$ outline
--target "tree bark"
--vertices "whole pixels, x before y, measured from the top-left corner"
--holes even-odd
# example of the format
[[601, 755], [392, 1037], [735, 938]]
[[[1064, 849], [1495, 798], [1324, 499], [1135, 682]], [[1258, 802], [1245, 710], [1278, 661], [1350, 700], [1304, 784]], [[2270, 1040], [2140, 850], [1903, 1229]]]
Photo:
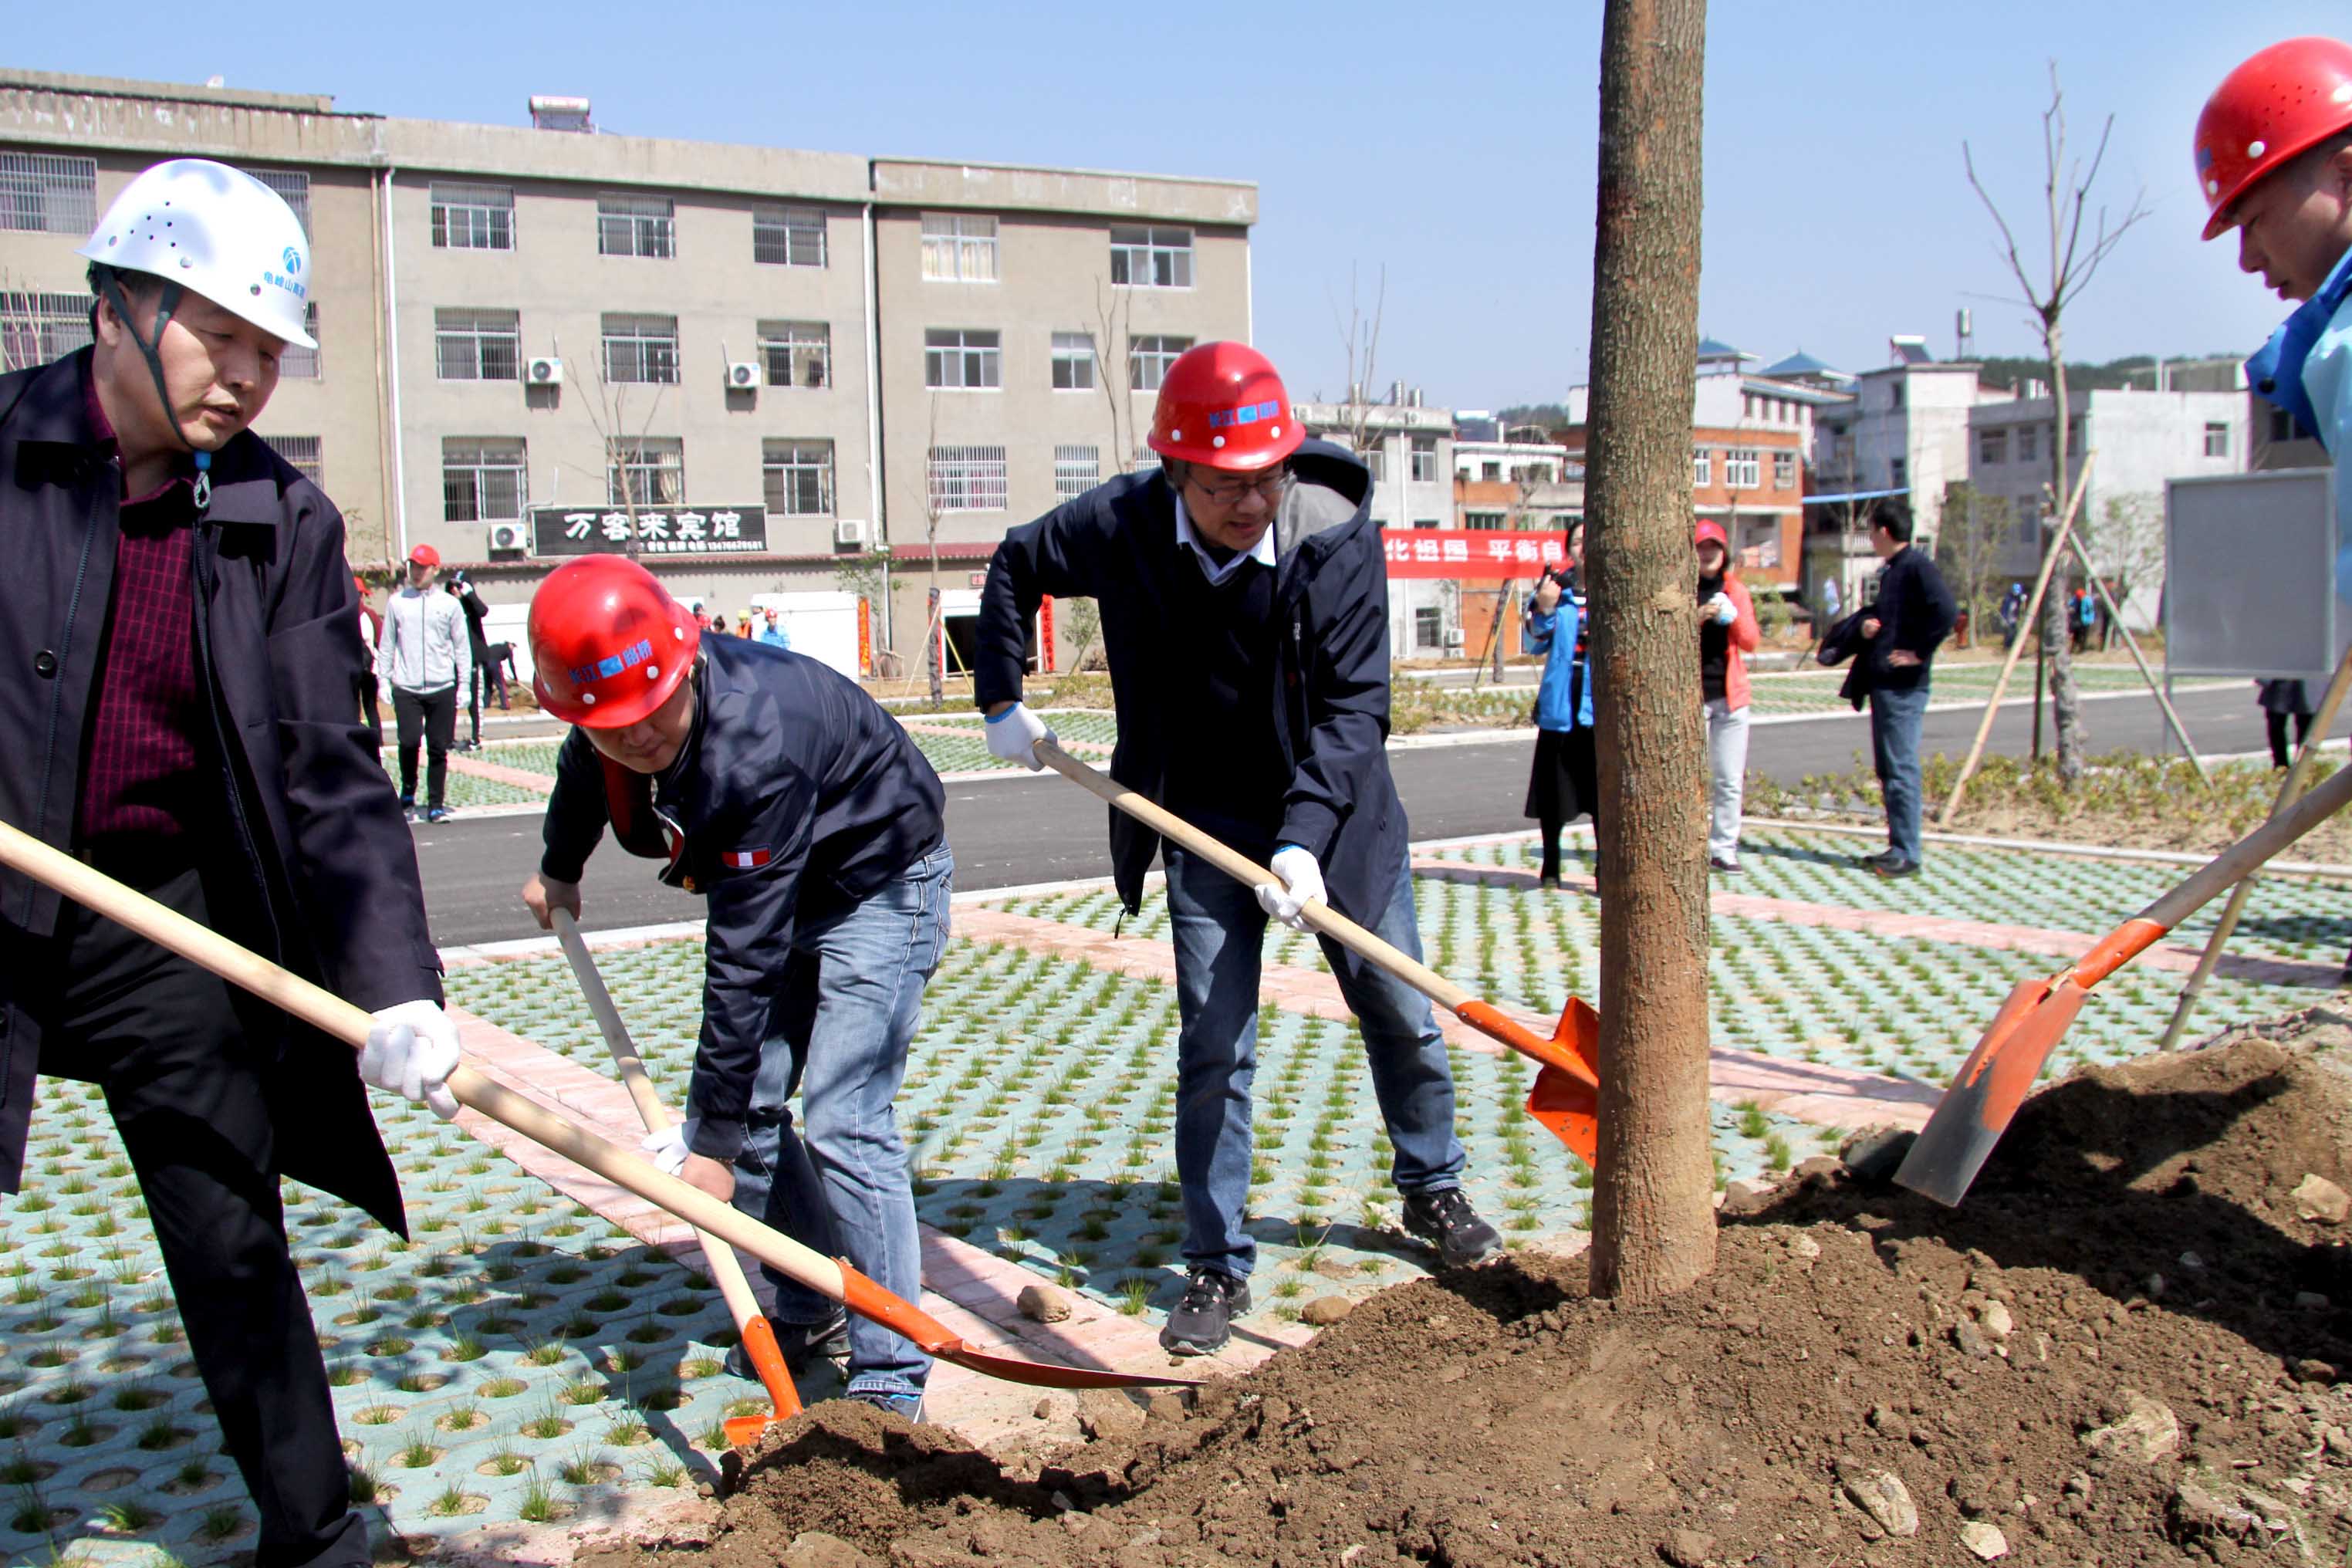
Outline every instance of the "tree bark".
[[1708, 1094], [1706, 796], [1695, 591], [1691, 454], [1701, 229], [1705, 0], [1609, 0], [1604, 8], [1588, 483], [1602, 865], [1599, 1159], [1592, 1221], [1594, 1291], [1641, 1301], [1685, 1288], [1712, 1268], [1716, 1244]]
[[[2043, 607], [2044, 641], [2049, 650], [2049, 674], [2059, 779], [2070, 785], [2083, 777], [2087, 737], [2073, 662], [2071, 596], [2060, 590], [2072, 574], [2062, 562]], [[2069, 399], [2063, 350], [2063, 326], [2053, 315], [2045, 320], [2043, 336], [2049, 356], [2053, 398], [2052, 479], [2050, 486], [2054, 506], [2063, 507], [2072, 489], [2069, 464]], [[2053, 513], [2053, 527], [2044, 536], [2044, 550], [2057, 549]], [[2090, 498], [2084, 496], [2080, 517], [2089, 518]]]

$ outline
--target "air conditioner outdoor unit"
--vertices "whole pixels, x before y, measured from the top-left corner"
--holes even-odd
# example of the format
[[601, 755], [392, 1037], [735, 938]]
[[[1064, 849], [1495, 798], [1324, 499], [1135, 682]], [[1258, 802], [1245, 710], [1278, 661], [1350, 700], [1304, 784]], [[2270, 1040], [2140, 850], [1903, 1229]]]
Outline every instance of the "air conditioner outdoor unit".
[[759, 384], [759, 367], [754, 362], [730, 363], [726, 369], [726, 387], [731, 391], [753, 390]]
[[524, 526], [520, 521], [501, 521], [490, 524], [488, 530], [488, 550], [492, 554], [523, 552], [527, 548], [527, 538]]
[[1444, 634], [1444, 644], [1446, 648], [1451, 649], [1460, 648], [1465, 646], [1466, 639], [1465, 631], [1461, 628], [1447, 628]]
[[561, 359], [550, 356], [530, 358], [527, 363], [525, 379], [529, 385], [561, 385], [564, 380], [563, 364]]
[[865, 544], [866, 538], [866, 524], [864, 520], [844, 519], [836, 521], [834, 531], [834, 542], [838, 547], [859, 547]]

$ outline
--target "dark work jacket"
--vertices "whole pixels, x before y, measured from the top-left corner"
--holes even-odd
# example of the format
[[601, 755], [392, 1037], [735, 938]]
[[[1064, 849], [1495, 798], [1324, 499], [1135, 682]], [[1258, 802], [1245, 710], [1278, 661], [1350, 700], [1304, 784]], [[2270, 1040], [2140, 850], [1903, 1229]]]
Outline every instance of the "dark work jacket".
[[1816, 654], [1817, 663], [1830, 668], [1853, 658], [1854, 662], [1838, 693], [1858, 710], [1866, 705], [1873, 682], [1871, 659], [1854, 657], [1868, 646], [1861, 634], [1861, 622], [1874, 612], [1864, 608], [1837, 620], [1824, 635]]
[[[1880, 571], [1878, 593], [1863, 616], [1881, 621], [1879, 635], [1868, 644], [1864, 656], [1871, 664], [1870, 681], [1877, 689], [1908, 690], [1928, 683], [1936, 649], [1955, 627], [1958, 604], [1930, 556], [1915, 545], [1907, 545], [1889, 557]], [[1908, 650], [1920, 658], [1917, 667], [1892, 667], [1885, 657], [1896, 649]]]
[[[358, 689], [367, 668], [341, 515], [317, 487], [248, 431], [215, 455], [210, 508], [194, 536], [195, 647], [210, 709], [229, 820], [192, 826], [256, 868], [264, 928], [223, 932], [371, 1011], [410, 1000], [440, 1000], [439, 961], [427, 930], [413, 840], [369, 732], [359, 721]], [[121, 479], [87, 422], [87, 352], [0, 379], [0, 819], [59, 849], [70, 851], [81, 752], [117, 552]], [[266, 1076], [282, 1172], [349, 1200], [397, 1231], [404, 1228], [397, 1184], [367, 1105], [352, 1047], [289, 1022], [281, 1056]], [[39, 1041], [30, 1016], [9, 1003], [10, 976], [0, 973], [0, 1186], [13, 1190], [20, 1178]], [[24, 876], [0, 868], [0, 922], [37, 939], [57, 929], [58, 897]]]
[[563, 743], [543, 826], [543, 874], [575, 883], [608, 824], [632, 853], [667, 853], [662, 881], [708, 898], [703, 1019], [688, 1100], [698, 1120], [692, 1151], [724, 1162], [740, 1152], [748, 1104], [795, 929], [845, 913], [943, 842], [943, 787], [907, 731], [856, 683], [810, 657], [741, 638], [704, 638], [700, 648], [695, 726], [676, 763], [656, 780], [606, 767], [584, 732], [575, 729]]
[[[1276, 672], [1273, 707], [1265, 718], [1279, 743], [1288, 778], [1280, 805], [1279, 842], [1297, 844], [1318, 857], [1333, 906], [1359, 922], [1374, 923], [1392, 895], [1405, 849], [1407, 822], [1386, 762], [1390, 691], [1385, 556], [1380, 531], [1369, 515], [1370, 470], [1339, 447], [1310, 439], [1292, 460], [1298, 479], [1276, 521]], [[975, 697], [982, 708], [1022, 696], [1026, 628], [1045, 595], [1097, 598], [1119, 725], [1111, 776], [1162, 805], [1171, 750], [1177, 745], [1216, 747], [1218, 736], [1202, 731], [1197, 629], [1179, 616], [1175, 574], [1201, 569], [1176, 536], [1173, 491], [1159, 468], [1110, 480], [1008, 534], [992, 559], [983, 591], [975, 658]], [[1160, 836], [1115, 808], [1109, 817], [1116, 886], [1128, 910], [1136, 910]]]

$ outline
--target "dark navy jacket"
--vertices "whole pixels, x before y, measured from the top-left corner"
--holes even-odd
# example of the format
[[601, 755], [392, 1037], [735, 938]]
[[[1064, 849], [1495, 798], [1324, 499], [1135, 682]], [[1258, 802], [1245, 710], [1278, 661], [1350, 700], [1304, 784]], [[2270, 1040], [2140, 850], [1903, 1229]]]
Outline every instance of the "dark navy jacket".
[[907, 731], [858, 686], [814, 658], [738, 637], [705, 637], [696, 676], [698, 698], [694, 731], [676, 763], [656, 780], [609, 767], [577, 729], [562, 745], [543, 827], [543, 874], [575, 883], [609, 822], [626, 848], [669, 856], [662, 880], [709, 899], [703, 1021], [689, 1100], [698, 1122], [693, 1152], [730, 1161], [740, 1149], [746, 1110], [795, 928], [844, 913], [943, 842], [943, 788]]
[[[1360, 923], [1376, 922], [1392, 895], [1404, 854], [1408, 825], [1384, 756], [1391, 706], [1384, 545], [1369, 512], [1370, 470], [1342, 447], [1309, 440], [1292, 459], [1298, 480], [1276, 521], [1276, 615], [1280, 618], [1275, 710], [1267, 714], [1290, 769], [1278, 839], [1308, 848], [1321, 862], [1332, 906]], [[1174, 493], [1157, 468], [1108, 481], [1008, 534], [992, 559], [983, 591], [975, 660], [975, 697], [982, 708], [1022, 696], [1026, 627], [1045, 595], [1097, 599], [1119, 725], [1111, 776], [1155, 801], [1162, 801], [1171, 747], [1215, 745], [1216, 737], [1186, 727], [1201, 705], [1188, 650], [1193, 631], [1176, 617], [1172, 573], [1200, 570], [1175, 535]], [[1136, 910], [1160, 837], [1115, 807], [1109, 815], [1115, 880], [1127, 908]]]
[[[413, 999], [440, 1000], [439, 961], [427, 931], [413, 841], [359, 708], [358, 687], [367, 668], [341, 516], [322, 492], [256, 437], [242, 433], [214, 458], [211, 503], [194, 546], [196, 645], [221, 758], [228, 819], [210, 828], [256, 871], [267, 929], [225, 932], [371, 1011]], [[88, 424], [86, 352], [0, 379], [0, 819], [59, 849], [70, 849], [81, 750], [119, 541], [120, 479]], [[281, 1056], [267, 1077], [283, 1173], [349, 1199], [396, 1230], [403, 1226], [399, 1190], [368, 1108], [352, 1048], [289, 1023]], [[0, 971], [0, 1189], [18, 1184], [39, 1044], [30, 1015], [8, 1004], [12, 975]], [[18, 874], [0, 868], [0, 937], [46, 937], [56, 930], [58, 897]]]
[[[1881, 621], [1880, 635], [1867, 645], [1863, 656], [1870, 661], [1869, 683], [1875, 689], [1907, 690], [1929, 683], [1936, 650], [1956, 626], [1958, 605], [1941, 574], [1926, 550], [1909, 543], [1888, 558], [1878, 573], [1878, 592], [1863, 618]], [[1897, 649], [1909, 651], [1919, 658], [1917, 666], [1897, 667], [1887, 664], [1887, 655]]]

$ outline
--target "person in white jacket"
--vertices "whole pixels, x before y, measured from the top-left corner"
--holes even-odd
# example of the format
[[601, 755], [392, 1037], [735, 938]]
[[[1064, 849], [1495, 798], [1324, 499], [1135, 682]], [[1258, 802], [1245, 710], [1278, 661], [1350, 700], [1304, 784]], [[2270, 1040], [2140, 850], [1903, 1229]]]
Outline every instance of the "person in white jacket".
[[434, 589], [441, 558], [433, 545], [420, 544], [409, 553], [407, 580], [387, 604], [378, 655], [379, 678], [392, 688], [397, 735], [401, 805], [412, 821], [417, 816], [415, 784], [420, 738], [428, 752], [426, 821], [437, 823], [448, 818], [445, 799], [447, 756], [453, 741], [458, 691], [467, 686], [471, 671], [471, 647], [461, 606], [455, 596]]

